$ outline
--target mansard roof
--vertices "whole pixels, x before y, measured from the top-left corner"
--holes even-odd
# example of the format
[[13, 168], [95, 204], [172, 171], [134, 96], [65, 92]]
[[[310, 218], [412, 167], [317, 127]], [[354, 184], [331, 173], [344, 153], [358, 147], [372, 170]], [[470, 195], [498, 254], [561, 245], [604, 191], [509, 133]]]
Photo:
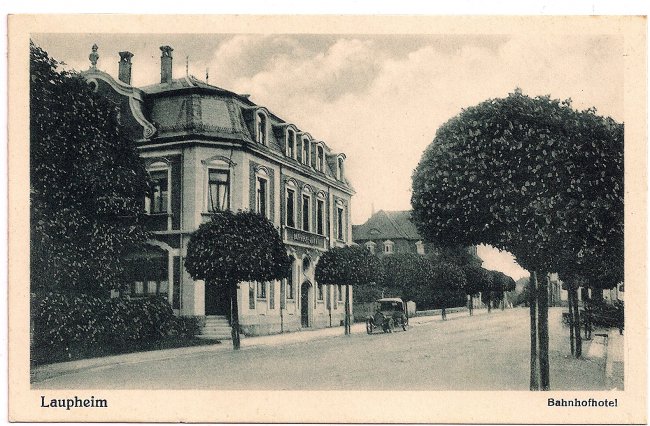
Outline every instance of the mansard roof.
[[[89, 81], [99, 80], [111, 87], [116, 94], [128, 97], [131, 112], [145, 129], [142, 137], [136, 138], [143, 142], [167, 141], [189, 137], [203, 137], [214, 140], [229, 140], [234, 142], [253, 143], [255, 139], [255, 114], [259, 111], [264, 112], [268, 119], [269, 129], [265, 146], [277, 157], [286, 157], [284, 129], [290, 127], [313, 142], [323, 144], [325, 156], [323, 174], [332, 179], [336, 179], [336, 157], [343, 154], [333, 152], [323, 141], [313, 139], [311, 135], [277, 116], [264, 107], [256, 104], [250, 100], [248, 95], [239, 94], [204, 82], [192, 76], [185, 77], [137, 88], [115, 79], [106, 73], [92, 67], [81, 74]], [[349, 182], [344, 178], [343, 183], [350, 187]], [[296, 161], [298, 169], [304, 167]], [[102, 91], [107, 88], [102, 84]]]

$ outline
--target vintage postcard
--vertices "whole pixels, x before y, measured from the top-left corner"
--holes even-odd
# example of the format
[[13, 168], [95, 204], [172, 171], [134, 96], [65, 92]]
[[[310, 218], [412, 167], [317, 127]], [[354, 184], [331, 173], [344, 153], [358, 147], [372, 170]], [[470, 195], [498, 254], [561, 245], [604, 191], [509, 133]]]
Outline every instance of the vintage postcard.
[[9, 418], [24, 422], [507, 423], [631, 424], [647, 422], [647, 272], [646, 268], [647, 138], [647, 22], [643, 16], [557, 17], [70, 15], [15, 15], [9, 17]]

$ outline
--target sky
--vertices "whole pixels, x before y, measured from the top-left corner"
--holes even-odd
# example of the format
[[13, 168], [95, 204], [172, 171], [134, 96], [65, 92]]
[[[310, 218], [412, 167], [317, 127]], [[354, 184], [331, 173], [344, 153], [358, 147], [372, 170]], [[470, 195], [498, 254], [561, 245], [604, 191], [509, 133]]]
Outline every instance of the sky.
[[[346, 174], [356, 191], [352, 204], [352, 223], [364, 223], [373, 210], [410, 210], [411, 175], [425, 149], [433, 140], [437, 128], [466, 108], [487, 99], [506, 96], [517, 87], [529, 96], [548, 95], [560, 99], [572, 98], [575, 108], [596, 107], [599, 113], [623, 122], [623, 39], [617, 36], [599, 35], [529, 35], [513, 34], [491, 35], [371, 35], [349, 34], [332, 35], [286, 34], [255, 35], [251, 34], [145, 34], [33, 34], [32, 39], [56, 59], [65, 62], [68, 69], [84, 70], [89, 67], [88, 55], [94, 42], [99, 46], [99, 68], [116, 77], [119, 51], [128, 50], [133, 53], [133, 85], [140, 86], [160, 82], [160, 45], [171, 45], [174, 49], [174, 77], [179, 78], [188, 73], [200, 79], [217, 86], [250, 96], [251, 100], [327, 144], [334, 152], [346, 152]], [[501, 270], [516, 279], [529, 274], [515, 264], [510, 255], [487, 247], [478, 247], [486, 268]]]

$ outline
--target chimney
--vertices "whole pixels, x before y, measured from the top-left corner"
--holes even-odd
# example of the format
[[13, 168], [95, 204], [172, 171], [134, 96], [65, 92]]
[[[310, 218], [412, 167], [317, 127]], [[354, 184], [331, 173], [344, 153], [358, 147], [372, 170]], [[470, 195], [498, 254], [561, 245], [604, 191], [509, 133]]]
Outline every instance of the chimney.
[[118, 75], [118, 79], [123, 82], [130, 85], [131, 83], [131, 70], [132, 66], [131, 59], [134, 55], [131, 52], [125, 51], [119, 53], [120, 57]]
[[173, 48], [169, 46], [160, 46], [160, 50], [162, 51], [161, 60], [161, 83], [170, 83], [172, 79], [172, 54]]

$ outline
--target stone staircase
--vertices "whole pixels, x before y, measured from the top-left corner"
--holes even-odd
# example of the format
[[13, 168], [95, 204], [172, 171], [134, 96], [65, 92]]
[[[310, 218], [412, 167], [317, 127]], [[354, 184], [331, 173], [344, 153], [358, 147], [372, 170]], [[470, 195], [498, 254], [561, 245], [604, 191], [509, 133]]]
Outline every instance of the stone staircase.
[[231, 328], [229, 324], [228, 320], [226, 316], [210, 315], [206, 317], [206, 323], [197, 337], [207, 339], [231, 340]]

